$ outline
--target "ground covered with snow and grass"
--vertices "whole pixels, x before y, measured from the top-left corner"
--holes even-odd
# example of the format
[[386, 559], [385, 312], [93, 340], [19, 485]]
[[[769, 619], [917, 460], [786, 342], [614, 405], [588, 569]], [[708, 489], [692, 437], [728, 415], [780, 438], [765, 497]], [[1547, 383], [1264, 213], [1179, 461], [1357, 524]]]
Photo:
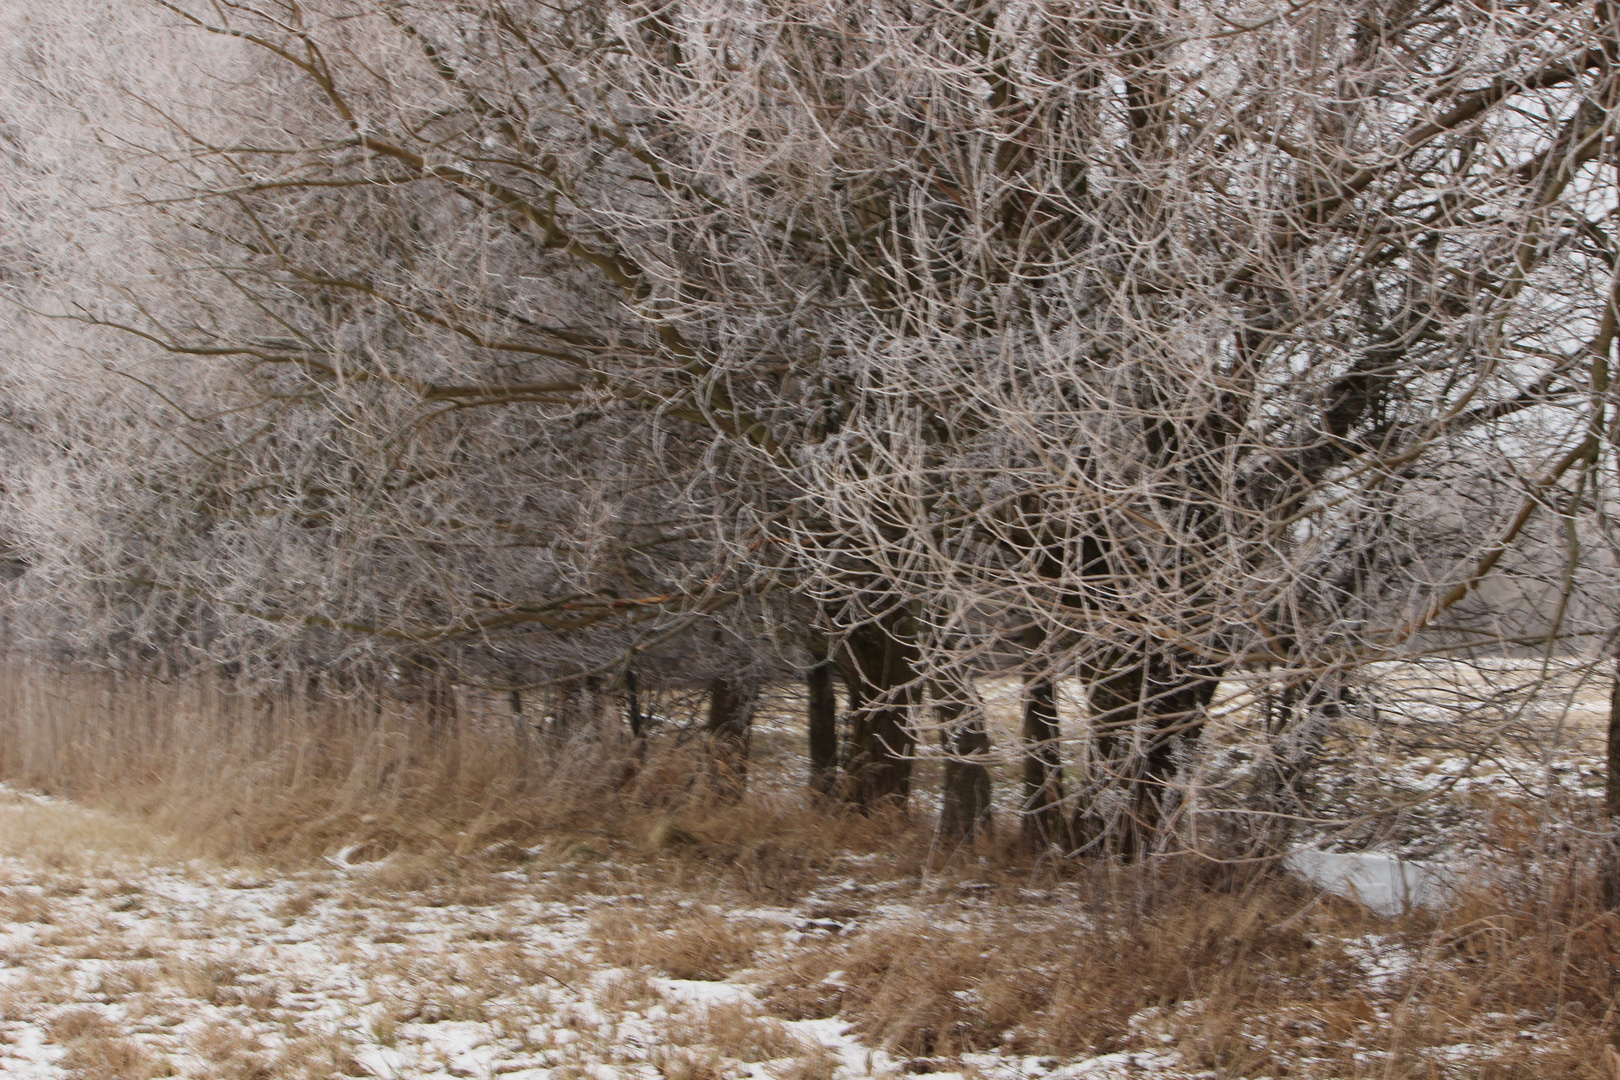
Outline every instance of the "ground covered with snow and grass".
[[[372, 862], [352, 847], [301, 868], [195, 858], [137, 820], [11, 790], [0, 792], [0, 1074], [27, 1078], [480, 1077], [836, 1080], [942, 1074], [990, 1080], [1301, 1076], [1431, 1077], [1612, 1076], [1601, 1040], [1614, 1018], [1582, 965], [1525, 973], [1553, 952], [1506, 918], [1466, 913], [1451, 924], [1422, 913], [1397, 923], [1299, 882], [1244, 887], [1230, 872], [1170, 887], [1116, 869], [1083, 881], [985, 861], [972, 872], [938, 873], [879, 854], [852, 854], [809, 866], [769, 851], [706, 851], [702, 833], [670, 826], [639, 844], [575, 834], [531, 846], [498, 843], [470, 854], [394, 852]], [[1562, 947], [1615, 952], [1607, 923]]]
[[[1529, 660], [1482, 666], [1398, 665], [1359, 686], [1340, 733], [1320, 745], [1309, 800], [1279, 857], [1258, 858], [1222, 815], [1239, 812], [1267, 747], [1254, 691], [1229, 685], [1185, 791], [1186, 831], [1206, 848], [1134, 862], [1054, 857], [1018, 842], [1017, 680], [982, 687], [994, 731], [998, 832], [962, 849], [941, 844], [932, 827], [939, 760], [918, 760], [911, 812], [842, 813], [805, 796], [803, 703], [785, 691], [756, 723], [746, 799], [707, 799], [700, 748], [674, 709], [641, 757], [607, 738], [515, 748], [508, 712], [469, 713], [453, 752], [416, 753], [407, 716], [266, 714], [254, 726], [218, 723], [223, 705], [161, 688], [27, 682], [0, 714], [0, 748], [27, 748], [17, 787], [0, 788], [0, 1076], [86, 1080], [514, 1077], [520, 1080], [851, 1080], [929, 1076], [959, 1080], [1281, 1080], [1527, 1080], [1544, 1077], [1620, 1080], [1620, 917], [1603, 906], [1602, 732], [1608, 693], [1581, 668], [1554, 684]], [[1085, 733], [1068, 686], [1066, 761], [1081, 761]]]

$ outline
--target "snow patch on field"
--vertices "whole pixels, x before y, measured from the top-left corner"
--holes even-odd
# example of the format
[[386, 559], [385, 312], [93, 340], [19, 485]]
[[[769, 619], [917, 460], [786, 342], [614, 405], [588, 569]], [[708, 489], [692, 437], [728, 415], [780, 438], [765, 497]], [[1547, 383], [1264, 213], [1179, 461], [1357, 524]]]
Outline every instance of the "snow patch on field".
[[[843, 1080], [902, 1075], [1018, 1080], [1049, 1076], [1103, 1080], [1150, 1074], [1170, 1079], [1191, 1076], [1168, 1049], [1063, 1061], [990, 1053], [968, 1054], [949, 1063], [909, 1061], [866, 1043], [841, 1018], [783, 1021], [770, 1018], [746, 970], [727, 982], [666, 978], [604, 962], [595, 920], [607, 913], [639, 920], [658, 898], [598, 893], [575, 869], [467, 870], [394, 881], [411, 868], [397, 859], [360, 864], [341, 854], [326, 867], [289, 876], [96, 852], [73, 866], [14, 847], [0, 859], [0, 1075], [34, 1080], [86, 1075], [82, 1061], [127, 1061], [184, 1078], [267, 1075], [287, 1080], [369, 1075], [384, 1080], [497, 1077], [507, 1080], [652, 1080], [665, 1075]], [[805, 910], [762, 908], [727, 913], [758, 928], [771, 955], [819, 930]], [[803, 1052], [758, 1062], [729, 1056], [714, 1024], [763, 1025]], [[0, 792], [0, 809], [11, 815], [76, 813], [72, 805]], [[903, 903], [874, 904], [873, 921], [919, 917]], [[834, 896], [875, 890], [832, 886]], [[816, 1053], [824, 1065], [806, 1073]]]
[[1331, 894], [1356, 901], [1386, 917], [1396, 916], [1414, 908], [1436, 908], [1444, 903], [1458, 875], [1456, 868], [1440, 862], [1409, 860], [1379, 853], [1344, 853], [1305, 849], [1287, 856], [1284, 865], [1303, 879]]

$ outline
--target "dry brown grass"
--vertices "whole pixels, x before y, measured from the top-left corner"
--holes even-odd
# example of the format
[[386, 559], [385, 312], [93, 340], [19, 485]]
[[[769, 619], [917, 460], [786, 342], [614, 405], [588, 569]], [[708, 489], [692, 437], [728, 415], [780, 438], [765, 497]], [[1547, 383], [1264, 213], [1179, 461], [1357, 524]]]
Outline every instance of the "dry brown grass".
[[[1620, 1015], [1620, 915], [1598, 910], [1595, 872], [1566, 866], [1564, 874], [1524, 874], [1515, 887], [1471, 894], [1442, 916], [1417, 914], [1390, 924], [1348, 903], [1316, 898], [1293, 882], [1268, 875], [1100, 873], [1078, 887], [1079, 903], [1062, 906], [992, 900], [968, 911], [945, 908], [796, 951], [773, 972], [766, 995], [774, 1010], [792, 1019], [841, 1015], [873, 1042], [900, 1054], [949, 1061], [962, 1052], [1002, 1047], [1028, 1054], [1064, 1056], [1174, 1047], [1188, 1064], [1226, 1076], [1306, 1076], [1387, 1080], [1581, 1078], [1613, 1080], [1606, 1055]], [[1369, 941], [1402, 958], [1382, 979], [1373, 978], [1357, 957]]]
[[[197, 855], [286, 866], [308, 865], [341, 852], [351, 864], [381, 863], [377, 887], [411, 890], [496, 867], [523, 867], [539, 857], [551, 866], [587, 867], [613, 849], [650, 853], [677, 887], [717, 876], [759, 898], [788, 903], [814, 885], [830, 862], [847, 853], [883, 851], [898, 864], [916, 866], [920, 823], [887, 816], [834, 818], [806, 813], [801, 798], [752, 797], [741, 805], [718, 804], [691, 778], [699, 773], [693, 746], [655, 747], [647, 761], [636, 764], [624, 733], [608, 727], [594, 737], [559, 747], [515, 740], [504, 704], [468, 697], [453, 737], [430, 741], [424, 719], [408, 704], [385, 699], [312, 703], [295, 694], [243, 699], [210, 682], [170, 685], [13, 665], [0, 668], [0, 781], [100, 810], [97, 845], [83, 843], [84, 815], [70, 810], [58, 827], [30, 812], [28, 831], [0, 829], [0, 854], [19, 849], [74, 870], [87, 847], [119, 847], [142, 859]], [[473, 903], [473, 897], [446, 896], [445, 903]]]
[[61, 1014], [50, 1023], [50, 1039], [64, 1047], [66, 1053], [58, 1064], [75, 1080], [146, 1080], [174, 1075], [174, 1070], [135, 1041], [125, 1037], [97, 1011], [90, 1009], [76, 1009]]
[[[912, 1055], [937, 1056], [1004, 1046], [1030, 1053], [1106, 1052], [1137, 1045], [1130, 1019], [1145, 1010], [1201, 1000], [1206, 1012], [1264, 1013], [1308, 985], [1317, 994], [1354, 984], [1354, 970], [1330, 944], [1312, 938], [1310, 922], [1290, 917], [1301, 908], [1300, 896], [1251, 885], [1225, 889], [1190, 883], [1103, 882], [1082, 908], [1065, 908], [1060, 916], [1034, 905], [973, 913], [943, 912], [877, 928], [799, 955], [773, 983], [772, 1001], [788, 1015], [806, 1018], [844, 1013], [881, 1045]], [[1226, 1056], [1217, 1038], [1211, 1052]]]
[[276, 1080], [276, 1073], [261, 1041], [250, 1032], [232, 1023], [216, 1022], [207, 1025], [194, 1038], [190, 1048], [193, 1053], [207, 1063], [209, 1076], [221, 1080]]
[[[295, 695], [241, 699], [208, 682], [177, 685], [64, 674], [28, 667], [0, 667], [0, 776], [17, 785], [146, 821], [198, 851], [237, 859], [254, 853], [276, 861], [313, 859], [345, 847], [356, 862], [380, 858], [398, 850], [469, 856], [516, 832], [557, 828], [598, 792], [598, 785], [574, 783], [566, 788], [571, 798], [530, 798], [543, 777], [529, 776], [539, 763], [520, 759], [507, 723], [471, 716], [451, 745], [425, 746], [421, 719], [405, 704], [385, 702], [311, 703]], [[74, 844], [31, 835], [13, 840], [37, 852], [53, 845], [69, 857]]]
[[752, 963], [762, 940], [760, 928], [707, 908], [694, 912], [660, 913], [643, 909], [632, 913], [615, 909], [593, 918], [593, 938], [601, 959], [612, 965], [631, 968], [650, 967], [674, 979], [721, 980]]
[[239, 1001], [241, 997], [240, 990], [235, 984], [242, 973], [238, 967], [227, 958], [210, 957], [205, 959], [168, 959], [159, 964], [160, 977], [182, 996], [218, 1005]]
[[788, 1080], [830, 1080], [838, 1064], [837, 1056], [823, 1046], [797, 1034], [778, 1020], [762, 1016], [754, 1006], [742, 1002], [709, 1006], [670, 1022], [664, 1032], [669, 1045], [678, 1049], [667, 1055], [666, 1068], [673, 1065], [676, 1073], [696, 1076], [712, 1070], [726, 1076], [721, 1059], [748, 1064], [775, 1062], [770, 1074]]
[[109, 861], [127, 860], [139, 863], [172, 858], [177, 852], [172, 838], [139, 821], [114, 813], [98, 812], [67, 803], [39, 803], [33, 800], [13, 797], [0, 799], [0, 855], [15, 857], [25, 855], [51, 869], [73, 874], [110, 869]]
[[[477, 1018], [519, 1033], [547, 1007], [539, 999], [513, 1014], [510, 996], [532, 984], [584, 984], [591, 973], [525, 954], [520, 935], [482, 911], [516, 894], [571, 903], [585, 894], [618, 898], [592, 921], [597, 960], [630, 970], [603, 993], [615, 1008], [651, 998], [645, 973], [718, 980], [763, 967], [771, 1008], [788, 1019], [843, 1015], [872, 1043], [941, 1064], [970, 1049], [1065, 1055], [1167, 1046], [1220, 1076], [1294, 1075], [1387, 1080], [1577, 1078], [1613, 1080], [1605, 1056], [1620, 1019], [1620, 918], [1599, 908], [1594, 859], [1549, 845], [1534, 815], [1504, 803], [1491, 836], [1510, 861], [1445, 914], [1385, 922], [1272, 875], [1183, 867], [1035, 866], [1011, 847], [976, 861], [930, 865], [926, 818], [818, 813], [794, 795], [756, 793], [737, 806], [706, 802], [680, 749], [627, 772], [622, 747], [606, 742], [520, 760], [505, 717], [466, 720], [455, 753], [426, 754], [404, 706], [357, 710], [284, 701], [250, 709], [212, 690], [78, 680], [0, 670], [0, 774], [17, 784], [71, 796], [92, 808], [0, 798], [0, 854], [27, 854], [54, 871], [37, 887], [0, 888], [0, 919], [41, 927], [40, 947], [79, 948], [71, 928], [53, 925], [53, 894], [115, 855], [137, 863], [203, 853], [238, 862], [312, 865], [342, 849], [356, 869], [339, 895], [312, 886], [285, 898], [276, 914], [293, 921], [324, 907], [361, 917], [403, 903], [474, 908], [457, 948], [467, 963], [425, 969], [387, 918], [352, 930], [391, 950], [371, 965], [404, 989], [370, 1021], [370, 1036], [385, 1043], [404, 1023]], [[673, 1020], [688, 1045], [659, 1052], [665, 1076], [717, 1080], [740, 1062], [792, 1060], [770, 1072], [797, 1080], [828, 1080], [832, 1059], [742, 1007]], [[127, 963], [105, 977], [107, 993], [135, 999], [160, 987], [226, 1006], [269, 1007], [277, 991], [221, 963], [186, 965]], [[58, 1016], [52, 1031], [84, 1078], [159, 1075], [163, 1064], [90, 1011]], [[772, 927], [723, 915], [726, 906], [787, 905], [855, 929], [786, 946]], [[324, 1076], [356, 1068], [341, 1041], [302, 1040], [285, 1051], [273, 1076]], [[222, 1075], [250, 1075], [246, 1045], [223, 1027], [204, 1050]], [[1370, 934], [1402, 953], [1407, 965], [1375, 984], [1356, 957]], [[117, 885], [116, 869], [97, 894], [133, 909], [146, 902], [137, 887]], [[46, 1004], [73, 1000], [71, 987], [17, 985]], [[1443, 1057], [1435, 1047], [1493, 1046], [1490, 1056]], [[885, 917], [878, 898], [911, 904], [914, 919]], [[860, 886], [845, 894], [827, 888], [849, 878]]]

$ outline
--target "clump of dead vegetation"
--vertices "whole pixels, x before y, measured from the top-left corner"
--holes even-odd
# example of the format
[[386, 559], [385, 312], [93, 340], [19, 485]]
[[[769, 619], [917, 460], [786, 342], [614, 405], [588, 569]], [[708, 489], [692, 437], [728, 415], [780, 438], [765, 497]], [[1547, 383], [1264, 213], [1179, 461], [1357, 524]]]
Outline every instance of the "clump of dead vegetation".
[[125, 1037], [96, 1010], [77, 1009], [60, 1014], [50, 1025], [50, 1037], [67, 1051], [59, 1064], [78, 1080], [143, 1080], [172, 1075], [172, 1071], [137, 1043]]
[[1612, 1080], [1611, 1048], [1620, 990], [1620, 917], [1598, 904], [1596, 860], [1566, 856], [1555, 874], [1524, 874], [1506, 888], [1494, 874], [1488, 887], [1464, 890], [1451, 909], [1386, 921], [1347, 901], [1322, 897], [1278, 873], [1167, 865], [1154, 868], [1087, 867], [1032, 893], [1028, 881], [972, 882], [972, 900], [938, 906], [795, 951], [770, 976], [767, 998], [781, 1016], [849, 1019], [874, 1044], [940, 1067], [967, 1052], [999, 1050], [1068, 1057], [1123, 1051], [1174, 1050], [1184, 1064], [1223, 1076], [1448, 1077], [1524, 1080], [1552, 1075]]
[[[260, 714], [249, 732], [204, 689], [142, 686], [128, 698], [85, 682], [31, 683], [0, 674], [0, 694], [30, 699], [3, 721], [0, 761], [7, 779], [82, 802], [33, 804], [4, 842], [52, 869], [53, 885], [0, 892], [0, 915], [52, 931], [52, 898], [110, 844], [139, 862], [205, 854], [233, 865], [314, 869], [336, 862], [350, 878], [339, 893], [315, 884], [289, 894], [271, 913], [284, 922], [341, 916], [382, 958], [370, 962], [385, 994], [365, 1031], [384, 1046], [406, 1025], [465, 1019], [515, 1034], [569, 1021], [524, 987], [580, 987], [601, 967], [618, 969], [601, 999], [610, 1009], [646, 1007], [650, 978], [741, 981], [755, 988], [772, 1017], [740, 1005], [672, 1016], [654, 1064], [669, 1076], [718, 1079], [736, 1062], [770, 1062], [773, 1077], [831, 1080], [839, 1062], [781, 1022], [836, 1016], [916, 1070], [946, 1069], [988, 1051], [1063, 1058], [1119, 1051], [1174, 1051], [1185, 1066], [1227, 1076], [1582, 1078], [1614, 1080], [1610, 1039], [1619, 1019], [1620, 919], [1602, 906], [1597, 850], [1525, 824], [1447, 911], [1383, 920], [1352, 903], [1322, 896], [1267, 865], [1223, 866], [1183, 858], [1137, 864], [1036, 860], [1012, 842], [956, 852], [931, 849], [925, 815], [835, 813], [762, 776], [742, 802], [718, 800], [690, 780], [677, 748], [638, 759], [627, 746], [600, 740], [520, 758], [503, 729], [467, 726], [453, 752], [426, 753], [401, 716], [356, 716], [291, 700]], [[50, 1029], [76, 1076], [161, 1076], [164, 1065], [95, 1012], [41, 983], [35, 989], [57, 1005]], [[132, 958], [119, 977], [132, 1001], [160, 987], [223, 1007], [273, 1010], [279, 992], [270, 974]], [[477, 959], [424, 980], [398, 920], [366, 921], [401, 904], [483, 913], [461, 935]], [[584, 956], [536, 958], [503, 906], [523, 897], [599, 903]], [[251, 1040], [220, 1027], [203, 1050], [224, 1075], [253, 1075]], [[277, 1075], [346, 1067], [341, 1046], [308, 1044]], [[100, 885], [109, 904], [142, 905], [139, 885]], [[727, 915], [760, 904], [794, 913], [786, 923]], [[63, 934], [55, 948], [91, 949]], [[584, 1062], [595, 1042], [568, 1050]]]
[[394, 886], [415, 889], [453, 877], [468, 866], [521, 866], [545, 846], [554, 862], [589, 863], [609, 849], [630, 849], [668, 863], [678, 885], [692, 867], [725, 867], [726, 877], [761, 899], [789, 900], [811, 887], [831, 860], [848, 853], [883, 853], [885, 864], [914, 866], [927, 847], [927, 822], [887, 813], [841, 816], [808, 812], [800, 793], [757, 792], [741, 803], [718, 797], [702, 780], [703, 747], [687, 741], [637, 749], [621, 731], [591, 730], [570, 741], [546, 743], [515, 735], [509, 717], [469, 710], [453, 731], [432, 731], [413, 706], [383, 698], [313, 702], [296, 693], [239, 697], [210, 682], [163, 683], [0, 666], [0, 780], [142, 821], [196, 854], [293, 866], [339, 858], [346, 864], [389, 863]]
[[603, 960], [614, 966], [651, 968], [675, 979], [719, 981], [751, 965], [762, 944], [762, 932], [757, 926], [724, 916], [720, 911], [706, 908], [662, 918], [644, 909], [633, 912], [611, 909], [593, 920], [593, 939]]

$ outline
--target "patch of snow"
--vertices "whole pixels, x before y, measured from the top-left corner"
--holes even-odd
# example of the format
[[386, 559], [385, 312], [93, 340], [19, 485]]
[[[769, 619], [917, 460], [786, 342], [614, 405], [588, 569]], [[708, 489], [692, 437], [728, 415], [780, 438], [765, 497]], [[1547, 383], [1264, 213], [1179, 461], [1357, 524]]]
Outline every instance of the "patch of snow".
[[404, 1075], [408, 1062], [405, 1055], [391, 1048], [379, 1046], [364, 1046], [355, 1050], [352, 1055], [356, 1063], [370, 1075], [381, 1080], [393, 1080]]
[[1180, 1056], [1172, 1052], [1136, 1052], [1112, 1053], [1070, 1063], [1048, 1074], [1055, 1080], [1112, 1080], [1139, 1076], [1144, 1073], [1163, 1072], [1179, 1068], [1182, 1063]]
[[1377, 853], [1342, 853], [1305, 849], [1289, 855], [1284, 861], [1289, 870], [1328, 893], [1356, 901], [1385, 917], [1393, 917], [1413, 908], [1440, 906], [1447, 898], [1458, 875], [1456, 868], [1438, 861], [1409, 860]]
[[35, 1024], [24, 1022], [0, 1023], [0, 1073], [23, 1080], [53, 1080], [66, 1074], [54, 1064], [64, 1056], [65, 1050], [48, 1042], [45, 1031]]
[[662, 995], [674, 1001], [687, 1004], [707, 1005], [754, 1004], [758, 1002], [752, 992], [744, 987], [729, 983], [659, 978], [648, 979], [650, 985]]
[[1416, 958], [1408, 948], [1392, 938], [1382, 935], [1365, 935], [1359, 938], [1345, 940], [1341, 944], [1345, 954], [1356, 962], [1363, 972], [1363, 985], [1371, 992], [1381, 993], [1389, 991], [1393, 982], [1409, 974], [1416, 963]]

